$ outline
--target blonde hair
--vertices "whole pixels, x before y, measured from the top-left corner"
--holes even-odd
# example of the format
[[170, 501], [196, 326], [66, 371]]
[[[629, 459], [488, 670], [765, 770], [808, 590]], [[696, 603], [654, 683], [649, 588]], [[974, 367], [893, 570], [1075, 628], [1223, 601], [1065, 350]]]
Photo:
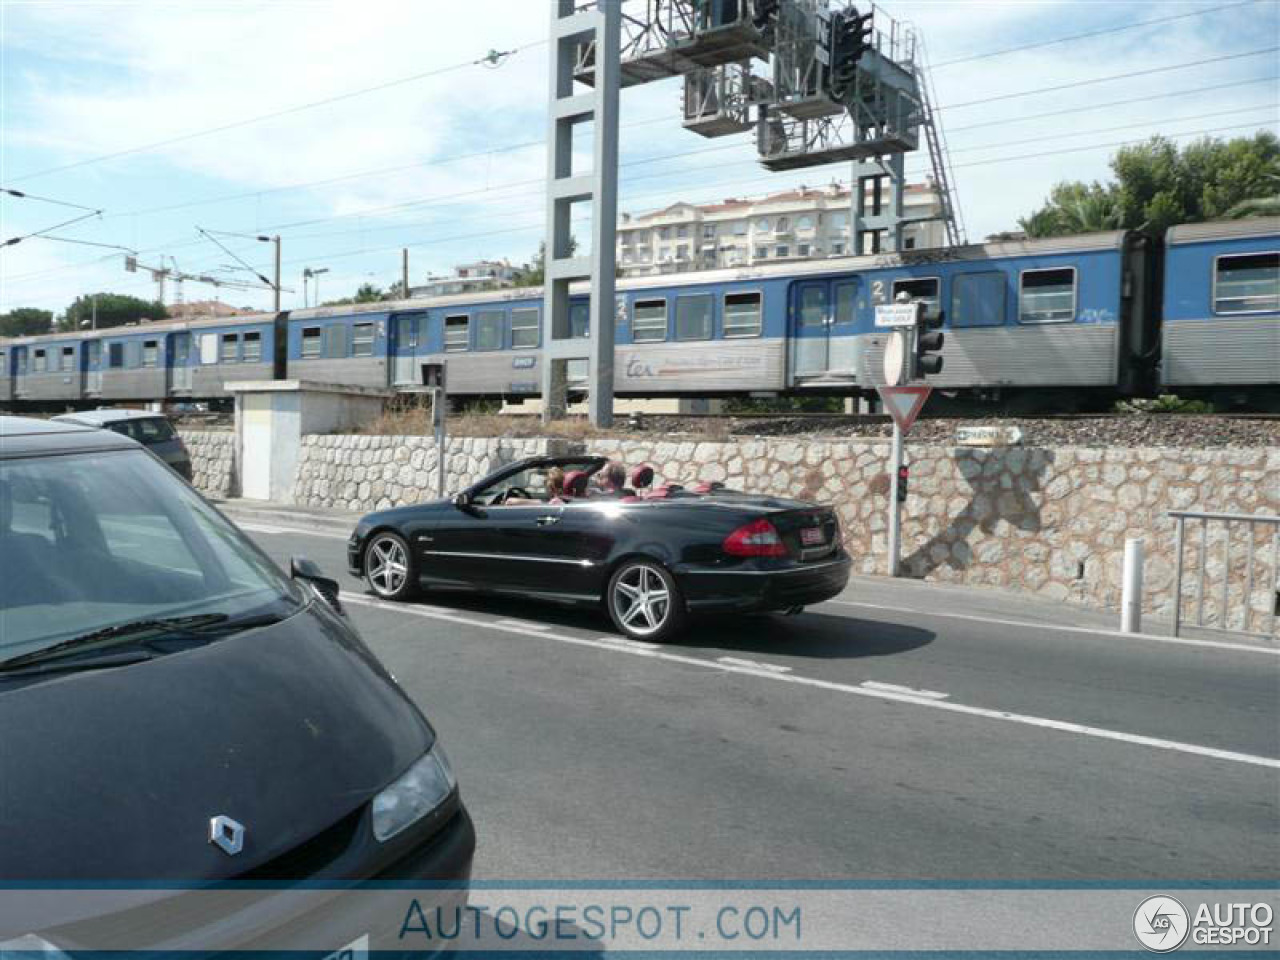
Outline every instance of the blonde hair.
[[548, 492], [554, 497], [562, 496], [564, 492], [564, 485], [565, 475], [563, 470], [559, 466], [554, 466], [547, 472], [546, 481]]

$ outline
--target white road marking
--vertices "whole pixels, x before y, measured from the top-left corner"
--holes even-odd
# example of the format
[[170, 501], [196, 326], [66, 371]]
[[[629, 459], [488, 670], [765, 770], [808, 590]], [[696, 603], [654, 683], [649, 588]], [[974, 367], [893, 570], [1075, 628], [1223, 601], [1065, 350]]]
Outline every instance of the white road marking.
[[276, 526], [248, 521], [238, 521], [233, 513], [228, 515], [238, 528], [247, 531], [272, 535], [302, 535], [341, 540], [345, 541], [349, 539], [349, 535], [319, 530]]
[[790, 673], [793, 668], [785, 666], [747, 659], [731, 657], [718, 657], [718, 662], [731, 665], [740, 666], [756, 670], [760, 670], [779, 673]]
[[925, 616], [955, 619], [1007, 626], [1032, 628], [1053, 631], [1118, 637], [1128, 640], [1143, 640], [1178, 645], [1205, 647], [1260, 654], [1280, 655], [1280, 647], [1268, 647], [1259, 645], [1141, 633], [1133, 634], [1101, 628], [1078, 627], [1031, 621], [1023, 621], [941, 611], [835, 599], [826, 602], [842, 605]]
[[626, 647], [631, 647], [638, 650], [657, 650], [661, 649], [660, 645], [642, 641], [632, 640], [628, 638], [620, 636], [603, 636], [599, 638], [599, 642]]
[[860, 686], [869, 689], [895, 692], [916, 697], [939, 700], [948, 698], [949, 694], [938, 691], [912, 688], [900, 685], [873, 681], [864, 681]]
[[517, 626], [533, 630], [543, 631], [547, 631], [552, 629], [551, 625], [524, 621], [513, 619], [500, 619], [493, 622], [497, 624], [509, 626]]
[[530, 629], [526, 627], [472, 619], [447, 609], [389, 603], [363, 595], [344, 592], [340, 595], [343, 602], [521, 635], [544, 638], [571, 645], [618, 652], [729, 673], [768, 679], [981, 718], [990, 719], [1191, 755], [1280, 770], [1280, 759], [1243, 753], [1046, 718], [966, 705], [878, 688], [827, 681], [785, 673], [768, 672], [753, 668], [666, 652], [651, 644], [640, 645], [615, 638], [593, 639]]

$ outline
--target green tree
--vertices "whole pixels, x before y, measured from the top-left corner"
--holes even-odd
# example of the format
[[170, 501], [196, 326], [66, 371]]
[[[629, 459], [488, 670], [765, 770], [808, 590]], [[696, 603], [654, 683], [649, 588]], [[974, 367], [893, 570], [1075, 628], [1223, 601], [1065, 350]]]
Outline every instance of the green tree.
[[[544, 241], [539, 244], [538, 250], [532, 261], [517, 272], [514, 282], [515, 287], [529, 287], [542, 286], [545, 278], [546, 245]], [[569, 256], [573, 256], [577, 252], [578, 244], [576, 238], [571, 236], [569, 242]]]
[[0, 336], [11, 337], [50, 333], [53, 325], [53, 312], [32, 308], [17, 308], [5, 314], [0, 314]]
[[325, 301], [321, 306], [335, 306], [379, 302], [387, 298], [384, 293], [379, 287], [367, 282], [359, 286], [354, 296]]
[[1144, 230], [1158, 236], [1171, 225], [1245, 215], [1251, 210], [1272, 208], [1280, 190], [1280, 139], [1270, 132], [1260, 132], [1254, 136], [1225, 141], [1205, 137], [1181, 148], [1163, 137], [1155, 137], [1145, 143], [1121, 149], [1112, 158], [1111, 169], [1115, 179], [1107, 184], [1066, 182], [1055, 185], [1044, 206], [1018, 222], [1029, 236], [1050, 236], [1119, 228]]
[[[68, 308], [58, 322], [59, 329], [66, 331], [87, 329], [95, 325], [100, 329], [120, 326], [132, 323], [142, 323], [165, 319], [168, 315], [165, 305], [157, 301], [150, 301], [127, 295], [101, 292], [79, 296]], [[96, 322], [95, 317], [95, 298], [96, 302]]]

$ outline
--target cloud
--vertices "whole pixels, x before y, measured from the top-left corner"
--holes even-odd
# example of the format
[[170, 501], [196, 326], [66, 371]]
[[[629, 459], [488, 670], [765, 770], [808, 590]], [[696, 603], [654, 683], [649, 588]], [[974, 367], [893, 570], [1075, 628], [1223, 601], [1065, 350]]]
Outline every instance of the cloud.
[[[548, 47], [542, 43], [513, 56], [497, 69], [474, 67], [397, 84], [369, 94], [27, 181], [18, 185], [108, 209], [108, 217], [74, 235], [177, 257], [185, 270], [213, 270], [228, 258], [194, 232], [195, 225], [248, 233], [280, 231], [285, 238], [285, 276], [296, 278], [304, 266], [332, 265], [324, 289], [335, 296], [367, 278], [385, 284], [398, 277], [399, 245], [411, 243], [415, 279], [477, 256], [525, 258], [536, 249], [543, 222], [543, 148], [504, 149], [544, 137]], [[548, 12], [545, 3], [517, 0], [334, 3], [44, 3], [1, 6], [5, 122], [0, 162], [11, 177], [176, 137], [446, 67], [546, 38]], [[1277, 5], [1261, 2], [1211, 14], [940, 67], [933, 76], [955, 166], [955, 185], [973, 238], [1005, 228], [1039, 204], [1055, 180], [1106, 178], [1109, 149], [1077, 151], [1073, 148], [1155, 133], [1276, 119], [1274, 83], [1036, 119], [1037, 114], [1275, 73], [1274, 55], [1101, 84], [1067, 85], [1107, 75], [1141, 71], [1267, 45], [1277, 28]], [[844, 164], [770, 176], [756, 164], [752, 135], [706, 141], [679, 126], [679, 80], [625, 90], [622, 117], [621, 210], [647, 210], [675, 201], [767, 193], [800, 182], [815, 184], [849, 176]], [[1207, 3], [941, 2], [898, 0], [886, 10], [917, 25], [936, 63], [1061, 36], [1208, 8]], [[121, 273], [118, 263], [90, 264], [92, 248], [38, 252], [35, 244], [4, 255], [0, 278], [23, 276], [0, 291], [0, 302], [62, 306], [85, 289], [109, 284], [146, 290], [146, 279]], [[233, 248], [261, 270], [271, 265], [267, 245], [232, 239]], [[1261, 112], [1174, 124], [1168, 120], [1255, 104]], [[1061, 92], [956, 106], [1057, 84]], [[216, 203], [151, 212], [156, 208], [230, 195]], [[924, 152], [908, 158], [907, 171], [924, 172]], [[1012, 141], [1051, 137], [1039, 143], [1001, 146]], [[1119, 126], [1125, 131], [1092, 135], [1094, 129]]]

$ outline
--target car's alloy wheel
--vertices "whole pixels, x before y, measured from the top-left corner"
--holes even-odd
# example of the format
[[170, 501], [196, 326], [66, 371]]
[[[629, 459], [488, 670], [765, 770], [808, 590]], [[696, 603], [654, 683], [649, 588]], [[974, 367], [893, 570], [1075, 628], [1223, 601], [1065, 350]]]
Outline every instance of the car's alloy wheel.
[[616, 571], [610, 582], [608, 600], [609, 611], [616, 626], [631, 638], [655, 641], [667, 640], [681, 628], [684, 616], [683, 599], [671, 575], [659, 565], [649, 561], [638, 560], [626, 563]]
[[394, 600], [404, 599], [412, 593], [416, 585], [412, 561], [407, 543], [397, 534], [387, 532], [376, 535], [366, 549], [365, 562], [365, 577], [370, 587], [381, 597]]

